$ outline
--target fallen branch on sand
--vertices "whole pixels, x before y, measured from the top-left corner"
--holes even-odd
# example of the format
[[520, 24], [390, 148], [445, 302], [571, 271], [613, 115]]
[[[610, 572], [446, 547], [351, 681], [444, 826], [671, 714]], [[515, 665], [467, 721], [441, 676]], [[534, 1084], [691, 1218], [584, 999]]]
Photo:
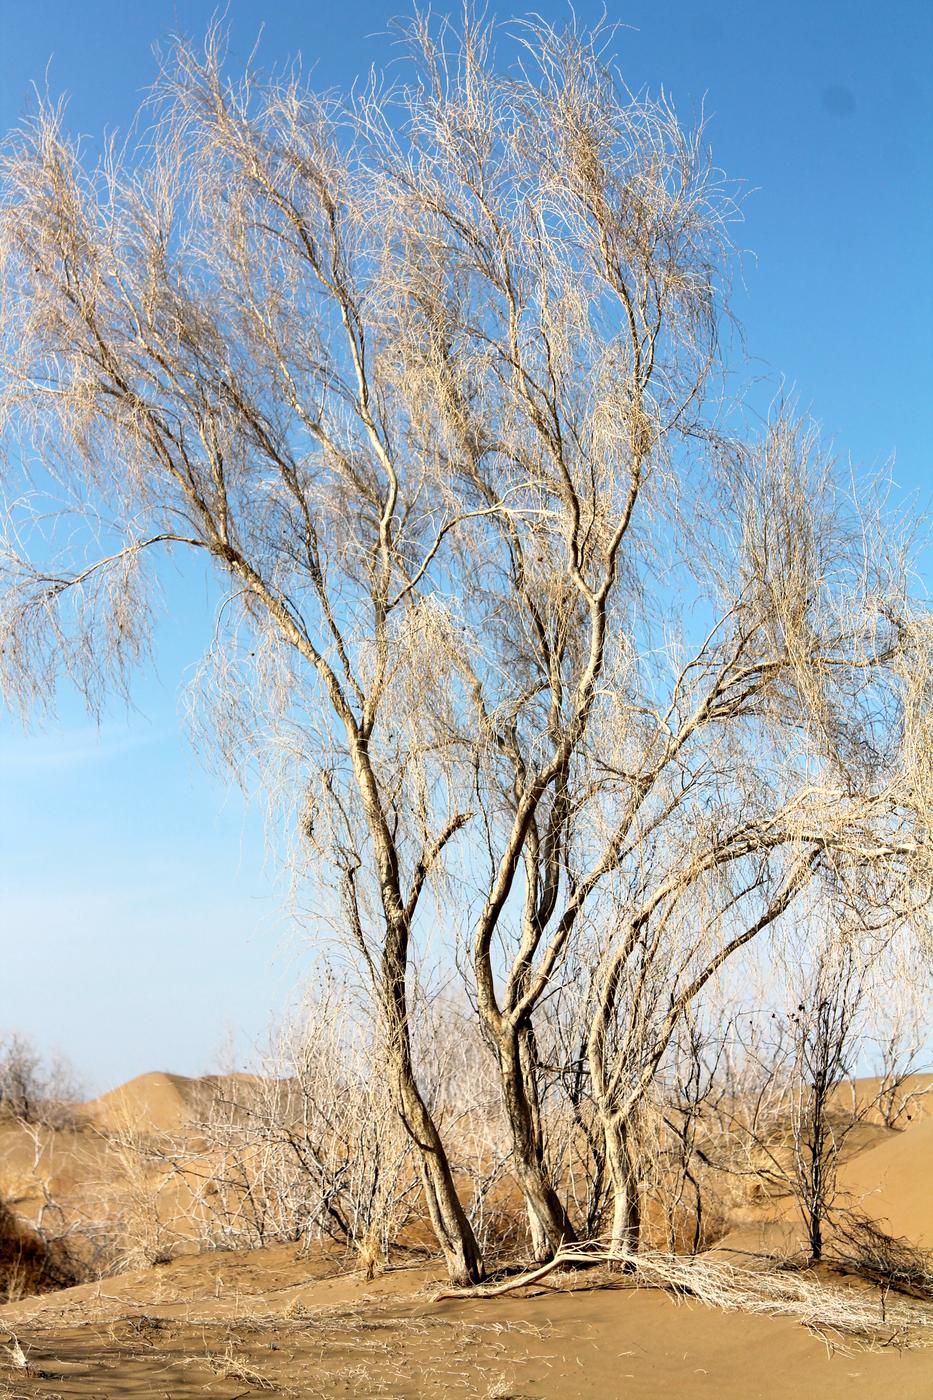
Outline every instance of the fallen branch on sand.
[[470, 1289], [441, 1291], [433, 1295], [432, 1301], [462, 1298], [493, 1298], [530, 1285], [542, 1279], [559, 1268], [572, 1265], [576, 1267], [614, 1262], [617, 1257], [606, 1254], [575, 1251], [558, 1251], [554, 1258], [533, 1271], [509, 1279], [498, 1285], [478, 1286]]
[[729, 1311], [795, 1317], [806, 1327], [821, 1334], [834, 1334], [872, 1345], [914, 1347], [933, 1343], [933, 1312], [929, 1309], [903, 1304], [892, 1306], [889, 1298], [874, 1300], [790, 1273], [739, 1268], [724, 1261], [651, 1252], [637, 1254], [576, 1246], [559, 1252], [547, 1264], [496, 1285], [464, 1290], [444, 1290], [434, 1295], [433, 1301], [448, 1299], [490, 1299], [532, 1285], [562, 1267], [606, 1265], [620, 1269], [615, 1285], [653, 1288]]

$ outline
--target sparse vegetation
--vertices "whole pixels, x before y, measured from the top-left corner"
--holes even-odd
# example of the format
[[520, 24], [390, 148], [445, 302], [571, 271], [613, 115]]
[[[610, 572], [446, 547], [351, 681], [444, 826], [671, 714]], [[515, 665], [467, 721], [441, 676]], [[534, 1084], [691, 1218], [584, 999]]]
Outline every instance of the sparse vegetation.
[[50, 1127], [64, 1127], [72, 1120], [74, 1107], [83, 1098], [83, 1088], [72, 1066], [59, 1055], [47, 1062], [23, 1035], [15, 1033], [0, 1039], [0, 1117], [11, 1117], [28, 1124]]
[[[416, 971], [438, 926], [449, 976], [457, 969], [496, 1075], [511, 1176], [525, 1203], [529, 1249], [538, 1260], [600, 1224], [604, 1196], [620, 1252], [635, 1250], [659, 1088], [676, 1045], [719, 977], [755, 942], [845, 945], [856, 961], [906, 931], [929, 953], [931, 617], [911, 592], [909, 549], [869, 490], [843, 488], [814, 428], [782, 404], [757, 434], [719, 397], [714, 369], [727, 300], [734, 199], [697, 132], [685, 132], [668, 100], [631, 95], [605, 60], [600, 35], [532, 20], [520, 31], [528, 62], [505, 76], [496, 59], [497, 26], [467, 13], [462, 28], [421, 15], [399, 29], [412, 66], [396, 87], [321, 99], [297, 77], [230, 76], [217, 29], [202, 49], [178, 42], [161, 65], [141, 146], [88, 170], [57, 109], [44, 108], [8, 141], [2, 161], [2, 426], [9, 441], [41, 443], [84, 520], [60, 559], [28, 558], [17, 508], [7, 533], [1, 655], [6, 693], [25, 708], [51, 703], [56, 676], [67, 674], [95, 710], [108, 685], [125, 686], [146, 641], [158, 551], [192, 551], [230, 587], [199, 683], [194, 731], [235, 767], [263, 773], [275, 818], [296, 830], [295, 871], [332, 885], [326, 900], [367, 990], [381, 1073], [420, 1170], [424, 1205], [453, 1279], [478, 1281], [486, 1264], [417, 1045]], [[589, 1159], [570, 1165], [570, 1137], [550, 1134], [553, 1101], [571, 1088]]]
[[[225, 592], [188, 707], [196, 748], [267, 795], [273, 843], [314, 912], [313, 984], [304, 1006], [250, 1073], [158, 1080], [176, 1096], [164, 1122], [148, 1121], [132, 1091], [85, 1106], [69, 1069], [13, 1034], [0, 1042], [0, 1304], [105, 1275], [154, 1308], [122, 1315], [100, 1289], [88, 1309], [116, 1347], [248, 1391], [298, 1394], [282, 1345], [314, 1347], [358, 1394], [399, 1393], [398, 1337], [419, 1335], [433, 1364], [448, 1305], [476, 1395], [519, 1396], [500, 1325], [461, 1309], [525, 1289], [649, 1289], [730, 1312], [797, 1319], [832, 1345], [917, 1348], [933, 1337], [933, 1261], [845, 1183], [854, 1157], [924, 1133], [933, 903], [933, 613], [914, 587], [910, 532], [867, 482], [841, 479], [815, 425], [779, 398], [759, 425], [722, 386], [738, 196], [667, 98], [629, 91], [608, 59], [605, 31], [530, 19], [511, 31], [466, 8], [460, 26], [423, 12], [400, 24], [399, 80], [319, 95], [297, 71], [233, 73], [219, 28], [164, 52], [138, 138], [91, 167], [59, 108], [43, 102], [0, 151], [0, 458], [10, 483], [0, 551], [0, 685], [24, 715], [52, 706], [65, 678], [97, 715], [112, 689], [127, 695], [151, 636], [161, 557], [178, 552], [204, 564]], [[288, 1268], [352, 1270], [347, 1305], [309, 1304], [293, 1272], [270, 1312], [240, 1311], [254, 1250]], [[0, 1357], [24, 1377], [49, 1379], [17, 1332]], [[419, 1303], [379, 1310], [402, 1267], [418, 1273]], [[194, 1278], [202, 1311], [171, 1311], [152, 1275], [180, 1300]], [[770, 1234], [767, 1248], [733, 1243], [749, 1227]], [[199, 1346], [167, 1353], [175, 1325]], [[436, 1293], [438, 1251], [450, 1282]]]

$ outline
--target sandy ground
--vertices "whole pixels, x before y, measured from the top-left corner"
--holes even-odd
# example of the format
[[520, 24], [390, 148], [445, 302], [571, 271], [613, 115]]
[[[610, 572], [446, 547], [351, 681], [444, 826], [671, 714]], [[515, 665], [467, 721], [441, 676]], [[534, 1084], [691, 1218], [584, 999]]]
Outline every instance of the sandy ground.
[[924, 1249], [933, 1250], [933, 1116], [928, 1115], [904, 1131], [890, 1135], [846, 1164], [842, 1176], [842, 1184], [849, 1197], [893, 1235], [906, 1237]]
[[499, 1299], [430, 1301], [439, 1275], [426, 1268], [399, 1269], [369, 1283], [355, 1277], [308, 1278], [321, 1269], [287, 1245], [261, 1251], [183, 1259], [151, 1270], [0, 1309], [0, 1337], [13, 1332], [30, 1362], [26, 1371], [0, 1363], [0, 1393], [11, 1397], [152, 1397], [156, 1400], [260, 1395], [291, 1397], [471, 1397], [499, 1400], [571, 1397], [700, 1400], [873, 1400], [880, 1396], [927, 1400], [933, 1393], [933, 1350], [874, 1353], [838, 1350], [790, 1320], [741, 1316], [675, 1301], [654, 1292], [621, 1288], [537, 1289]]
[[[498, 1299], [433, 1299], [441, 1277], [436, 1265], [413, 1264], [367, 1282], [321, 1254], [307, 1257], [292, 1245], [253, 1251], [201, 1254], [0, 1308], [0, 1397], [97, 1400], [184, 1400], [188, 1397], [446, 1397], [506, 1400], [622, 1397], [642, 1400], [932, 1400], [933, 1349], [871, 1352], [840, 1346], [791, 1320], [729, 1313], [615, 1283], [595, 1288], [591, 1275], [545, 1283]], [[933, 1244], [933, 1116], [919, 1114], [904, 1132], [874, 1131], [844, 1168], [842, 1184], [848, 1195], [894, 1231], [918, 1243]], [[88, 1128], [38, 1143], [41, 1163], [60, 1184], [92, 1177], [102, 1166], [99, 1129], [128, 1110], [173, 1127], [200, 1092], [196, 1081], [153, 1074], [88, 1106]], [[0, 1177], [25, 1179], [35, 1162], [36, 1145], [9, 1133], [0, 1143]], [[27, 1357], [25, 1368], [14, 1361], [17, 1345]]]

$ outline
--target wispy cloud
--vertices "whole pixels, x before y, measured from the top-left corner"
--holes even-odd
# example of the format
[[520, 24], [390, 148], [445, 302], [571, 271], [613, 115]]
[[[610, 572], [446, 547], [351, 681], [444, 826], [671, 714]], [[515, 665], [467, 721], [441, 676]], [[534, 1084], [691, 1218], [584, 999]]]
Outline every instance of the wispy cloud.
[[90, 725], [48, 733], [36, 732], [15, 736], [8, 733], [0, 738], [0, 774], [8, 777], [25, 778], [105, 763], [127, 753], [154, 746], [168, 736], [164, 727], [148, 730], [132, 729], [113, 723], [100, 725]]

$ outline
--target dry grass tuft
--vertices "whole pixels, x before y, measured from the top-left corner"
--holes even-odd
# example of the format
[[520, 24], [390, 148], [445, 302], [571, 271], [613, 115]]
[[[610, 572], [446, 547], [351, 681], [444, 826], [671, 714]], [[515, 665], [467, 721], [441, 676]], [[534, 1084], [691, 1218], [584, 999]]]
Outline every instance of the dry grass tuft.
[[199, 1359], [221, 1378], [239, 1381], [256, 1389], [264, 1391], [282, 1390], [282, 1388], [237, 1356], [233, 1342], [229, 1344], [222, 1355], [209, 1352]]

